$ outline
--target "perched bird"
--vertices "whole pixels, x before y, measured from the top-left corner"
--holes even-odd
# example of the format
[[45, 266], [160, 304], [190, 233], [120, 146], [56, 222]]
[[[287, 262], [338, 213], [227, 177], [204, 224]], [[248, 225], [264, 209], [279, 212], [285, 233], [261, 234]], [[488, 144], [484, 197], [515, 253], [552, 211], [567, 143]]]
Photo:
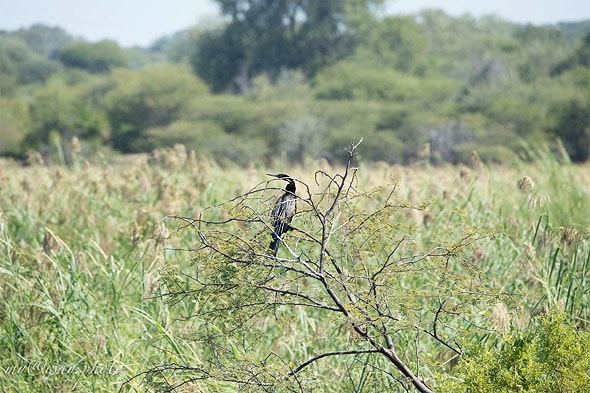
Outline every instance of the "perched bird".
[[271, 216], [273, 220], [272, 224], [274, 229], [272, 235], [272, 240], [268, 248], [273, 251], [273, 255], [276, 257], [281, 240], [281, 236], [289, 230], [291, 229], [290, 223], [293, 217], [296, 213], [296, 202], [297, 196], [295, 195], [296, 189], [295, 180], [286, 174], [267, 174], [269, 175], [286, 181], [287, 185], [284, 192], [277, 200], [271, 213]]

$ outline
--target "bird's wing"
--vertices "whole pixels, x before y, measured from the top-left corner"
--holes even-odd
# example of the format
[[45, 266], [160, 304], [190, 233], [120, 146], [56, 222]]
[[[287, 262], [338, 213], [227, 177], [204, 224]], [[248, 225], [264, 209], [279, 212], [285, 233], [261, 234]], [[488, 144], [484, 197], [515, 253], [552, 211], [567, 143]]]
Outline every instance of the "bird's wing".
[[275, 228], [275, 232], [280, 235], [288, 230], [289, 227], [288, 224], [296, 212], [296, 198], [294, 194], [284, 193], [277, 201], [270, 216], [273, 218], [273, 225]]
[[271, 216], [275, 221], [283, 219], [286, 217], [287, 209], [287, 197], [286, 199], [287, 194], [284, 194], [277, 200], [271, 214]]

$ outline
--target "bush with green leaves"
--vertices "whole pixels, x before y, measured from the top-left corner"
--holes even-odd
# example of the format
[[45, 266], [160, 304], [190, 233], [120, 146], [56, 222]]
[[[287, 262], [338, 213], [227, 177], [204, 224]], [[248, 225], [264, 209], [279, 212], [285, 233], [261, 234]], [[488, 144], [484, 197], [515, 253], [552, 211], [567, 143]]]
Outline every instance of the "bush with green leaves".
[[590, 156], [590, 94], [576, 96], [567, 101], [557, 104], [553, 111], [556, 115], [557, 121], [553, 133], [562, 140], [569, 155], [574, 162], [585, 162]]
[[0, 108], [4, 109], [0, 111], [0, 155], [15, 155], [20, 151], [21, 143], [25, 136], [25, 130], [30, 127], [31, 119], [28, 105], [23, 101], [4, 97], [0, 97]]
[[58, 58], [65, 66], [83, 69], [93, 73], [106, 73], [117, 67], [125, 67], [128, 63], [127, 55], [124, 51], [115, 41], [104, 40], [96, 43], [91, 43], [79, 41], [73, 42], [67, 44], [59, 50]]
[[73, 86], [67, 85], [61, 78], [52, 78], [40, 89], [36, 91], [29, 106], [30, 120], [30, 130], [22, 142], [25, 149], [37, 149], [45, 154], [53, 150], [52, 145], [58, 145], [58, 149], [62, 149], [73, 137], [84, 139], [89, 142], [100, 143], [109, 127], [106, 115], [93, 103], [91, 95], [92, 84], [78, 84]]
[[451, 377], [447, 376], [440, 385], [438, 390], [459, 393], [477, 392], [482, 393], [511, 393], [515, 392], [530, 393], [536, 392], [551, 393], [574, 392], [587, 392], [590, 385], [590, 332], [578, 330], [566, 317], [564, 313], [555, 311], [550, 314], [539, 318], [532, 327], [524, 331], [514, 328], [503, 339], [498, 347], [486, 348], [479, 344], [474, 344], [467, 354], [460, 360]]
[[165, 127], [182, 118], [191, 106], [192, 102], [199, 97], [208, 93], [208, 88], [184, 66], [169, 64], [147, 67], [136, 73], [126, 70], [119, 70], [113, 74], [112, 81], [114, 86], [105, 97], [106, 110], [112, 129], [112, 139], [113, 147], [124, 152], [133, 152], [149, 150], [149, 145], [144, 138], [147, 130], [156, 127]]

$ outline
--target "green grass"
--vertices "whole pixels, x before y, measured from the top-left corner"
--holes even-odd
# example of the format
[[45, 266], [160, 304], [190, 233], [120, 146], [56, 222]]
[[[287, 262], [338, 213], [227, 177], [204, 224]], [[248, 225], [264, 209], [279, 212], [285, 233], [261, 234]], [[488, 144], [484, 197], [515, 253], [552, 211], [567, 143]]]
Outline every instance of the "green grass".
[[[202, 322], [182, 319], [195, 305], [185, 301], [174, 305], [163, 301], [160, 275], [166, 265], [175, 264], [190, 267], [190, 255], [171, 249], [190, 246], [191, 231], [176, 232], [173, 220], [161, 221], [166, 215], [195, 216], [209, 206], [216, 205], [266, 180], [265, 173], [285, 171], [285, 163], [271, 168], [256, 165], [246, 169], [219, 166], [178, 149], [161, 151], [149, 161], [143, 156], [122, 158], [122, 163], [84, 164], [72, 168], [36, 166], [20, 167], [4, 161], [0, 166], [0, 386], [6, 391], [20, 392], [59, 391], [105, 392], [122, 391], [146, 391], [148, 380], [136, 374], [163, 363], [199, 365], [201, 356], [199, 343], [187, 339], [193, 330], [203, 328]], [[360, 164], [359, 185], [362, 189], [397, 183], [396, 200], [426, 205], [424, 210], [409, 209], [400, 214], [410, 228], [415, 228], [417, 247], [425, 249], [468, 226], [494, 230], [495, 238], [477, 243], [470, 259], [488, 280], [510, 295], [491, 329], [501, 331], [511, 325], [526, 328], [533, 316], [555, 307], [563, 310], [585, 329], [590, 322], [590, 295], [587, 282], [590, 265], [590, 168], [558, 163], [547, 155], [539, 155], [533, 164], [518, 163], [508, 167], [392, 167], [380, 164]], [[323, 325], [319, 315], [298, 310], [277, 315], [278, 320], [258, 321], [262, 346], [303, 357], [314, 355], [321, 346], [334, 347], [333, 337], [343, 326]], [[360, 384], [378, 386], [376, 374], [349, 359], [328, 359], [336, 380], [344, 376], [348, 368], [357, 366]], [[337, 171], [323, 161], [289, 169], [290, 174], [313, 186], [315, 169]], [[179, 391], [191, 391], [224, 389], [211, 383], [197, 382], [185, 386]], [[535, 187], [526, 194], [518, 190], [517, 181], [526, 175], [533, 179]], [[312, 335], [317, 339], [312, 342], [305, 341]], [[236, 359], [249, 354], [235, 353]]]

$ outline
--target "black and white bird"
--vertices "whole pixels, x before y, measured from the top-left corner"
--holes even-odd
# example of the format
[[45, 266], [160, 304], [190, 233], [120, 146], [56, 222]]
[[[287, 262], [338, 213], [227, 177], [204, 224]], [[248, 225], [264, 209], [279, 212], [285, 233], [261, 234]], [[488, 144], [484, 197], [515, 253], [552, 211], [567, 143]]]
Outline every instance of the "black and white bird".
[[295, 180], [286, 174], [267, 174], [269, 175], [288, 182], [284, 192], [277, 200], [271, 213], [272, 225], [274, 229], [272, 235], [272, 240], [268, 248], [273, 251], [273, 256], [276, 257], [281, 240], [282, 235], [291, 229], [290, 223], [297, 210], [296, 202], [297, 196], [295, 195], [296, 189]]

